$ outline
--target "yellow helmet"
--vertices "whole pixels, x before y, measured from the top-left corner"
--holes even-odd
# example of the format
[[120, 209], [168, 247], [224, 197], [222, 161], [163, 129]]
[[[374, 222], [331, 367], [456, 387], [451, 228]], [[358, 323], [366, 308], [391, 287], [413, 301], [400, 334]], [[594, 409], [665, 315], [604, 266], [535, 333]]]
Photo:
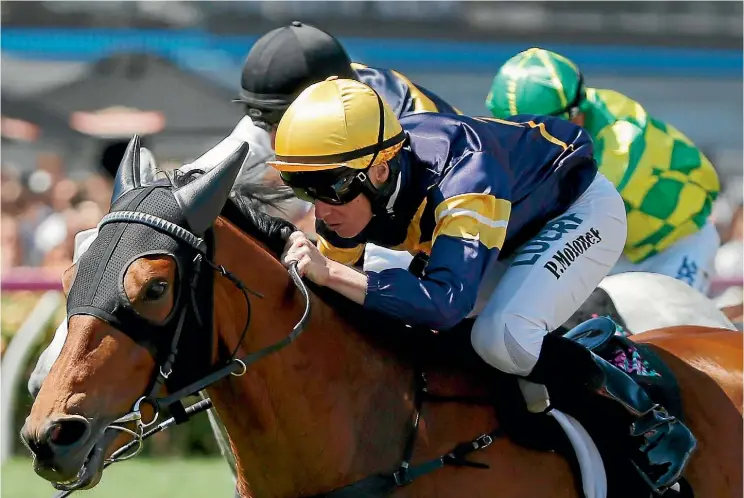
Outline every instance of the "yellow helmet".
[[300, 94], [283, 115], [276, 133], [275, 146], [276, 160], [267, 163], [282, 172], [305, 172], [320, 171], [343, 167], [361, 170], [388, 160], [395, 156], [402, 146], [405, 136], [396, 116], [387, 104], [372, 88], [358, 81], [334, 78], [311, 85]]

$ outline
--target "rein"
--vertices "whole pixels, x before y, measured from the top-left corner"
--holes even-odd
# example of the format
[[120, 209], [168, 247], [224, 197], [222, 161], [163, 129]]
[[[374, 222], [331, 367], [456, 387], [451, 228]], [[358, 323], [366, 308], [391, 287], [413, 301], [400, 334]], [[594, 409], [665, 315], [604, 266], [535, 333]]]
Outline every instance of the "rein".
[[[304, 330], [309, 320], [311, 307], [310, 302], [309, 291], [299, 275], [295, 261], [288, 270], [293, 282], [301, 294], [305, 302], [305, 306], [303, 314], [299, 321], [288, 335], [281, 340], [257, 351], [250, 353], [242, 358], [234, 358], [225, 366], [163, 398], [156, 399], [157, 406], [168, 406], [179, 401], [183, 398], [199, 391], [230, 375], [239, 377], [245, 374], [248, 366], [273, 353], [291, 344]], [[207, 260], [210, 265], [219, 270], [221, 275], [227, 278], [242, 291], [248, 301], [247, 289], [241, 282], [221, 266], [215, 266]], [[245, 327], [241, 341], [247, 330], [247, 326]]]

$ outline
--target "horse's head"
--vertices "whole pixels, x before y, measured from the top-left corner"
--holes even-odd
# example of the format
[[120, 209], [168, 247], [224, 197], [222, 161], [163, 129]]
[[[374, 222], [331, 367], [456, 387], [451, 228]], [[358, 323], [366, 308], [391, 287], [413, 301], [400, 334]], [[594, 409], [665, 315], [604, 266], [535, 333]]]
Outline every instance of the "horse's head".
[[148, 182], [153, 176], [152, 161], [141, 161], [139, 137], [133, 137], [116, 176], [110, 211], [99, 224], [98, 236], [78, 262], [62, 276], [67, 297], [68, 334], [59, 356], [42, 386], [22, 430], [22, 438], [34, 455], [36, 473], [60, 487], [90, 487], [98, 483], [106, 456], [112, 452], [112, 442], [121, 431], [134, 426], [135, 437], [141, 436], [142, 427], [156, 416], [150, 404], [164, 385], [170, 390], [182, 388], [206, 372], [212, 362], [213, 350], [212, 329], [211, 290], [212, 268], [207, 264], [210, 228], [226, 202], [231, 187], [248, 153], [248, 144], [236, 143], [225, 160], [208, 172], [179, 188], [167, 181]]

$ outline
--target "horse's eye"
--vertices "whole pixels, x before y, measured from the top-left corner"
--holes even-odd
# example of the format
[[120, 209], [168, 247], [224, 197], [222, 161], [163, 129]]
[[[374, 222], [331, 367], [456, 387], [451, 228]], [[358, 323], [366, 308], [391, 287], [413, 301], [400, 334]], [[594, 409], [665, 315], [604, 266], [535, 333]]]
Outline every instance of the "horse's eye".
[[167, 289], [167, 282], [163, 281], [156, 281], [149, 284], [146, 289], [144, 295], [144, 301], [155, 301], [163, 297]]

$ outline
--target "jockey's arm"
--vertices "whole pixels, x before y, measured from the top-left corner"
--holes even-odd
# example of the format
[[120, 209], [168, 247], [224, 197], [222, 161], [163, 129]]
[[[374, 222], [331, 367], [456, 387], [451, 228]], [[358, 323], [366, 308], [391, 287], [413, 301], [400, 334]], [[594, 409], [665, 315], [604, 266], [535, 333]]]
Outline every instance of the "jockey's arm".
[[454, 326], [467, 316], [474, 306], [479, 285], [488, 260], [488, 249], [476, 240], [469, 240], [443, 235], [437, 239], [423, 277], [419, 278], [404, 269], [388, 269], [377, 273], [367, 272], [367, 286], [364, 304], [365, 308], [396, 317], [411, 325], [420, 325], [439, 330], [445, 330]]
[[411, 325], [420, 325], [439, 330], [451, 328], [467, 316], [473, 309], [481, 279], [490, 260], [497, 257], [504, 241], [511, 207], [505, 187], [507, 181], [497, 181], [494, 172], [502, 170], [494, 157], [481, 152], [467, 154], [447, 173], [438, 186], [431, 189], [428, 200], [437, 206], [435, 210], [436, 225], [432, 236], [433, 242], [430, 258], [422, 278], [418, 278], [406, 270], [392, 269], [367, 273], [367, 284], [364, 307], [393, 316]]
[[[351, 267], [327, 258], [314, 267], [323, 266], [324, 272], [307, 271], [312, 280], [337, 292], [368, 309], [398, 318], [411, 325], [421, 325], [440, 330], [445, 330], [459, 323], [473, 308], [482, 274], [489, 260], [490, 250], [478, 241], [442, 235], [437, 238], [424, 276], [420, 279], [407, 270], [398, 268], [364, 273]], [[498, 250], [493, 249], [493, 257], [497, 255]]]
[[[435, 205], [435, 226], [432, 236], [432, 252], [426, 269], [421, 279], [404, 269], [387, 269], [380, 272], [360, 272], [349, 266], [362, 256], [363, 246], [356, 241], [341, 239], [348, 247], [331, 259], [327, 255], [334, 249], [336, 241], [332, 234], [320, 233], [318, 248], [313, 246], [300, 231], [293, 233], [281, 258], [285, 266], [297, 260], [299, 271], [317, 284], [328, 287], [364, 307], [399, 319], [411, 325], [420, 325], [439, 330], [451, 328], [467, 316], [474, 306], [482, 276], [490, 260], [496, 257], [504, 242], [511, 208], [505, 188], [508, 178], [498, 178], [502, 169], [494, 157], [482, 152], [468, 152], [451, 167], [438, 184], [429, 189], [428, 201]], [[334, 245], [330, 245], [324, 236], [334, 240]]]
[[[262, 181], [261, 176], [266, 167], [264, 162], [273, 156], [269, 134], [255, 125], [249, 117], [245, 116], [238, 123], [230, 134], [215, 146], [191, 163], [182, 166], [178, 169], [183, 173], [196, 169], [208, 171], [227, 157], [233, 149], [233, 144], [237, 141], [248, 143], [250, 149], [249, 155], [241, 169], [240, 175], [252, 174], [257, 176], [256, 181]], [[258, 168], [260, 167], [260, 175]]]

